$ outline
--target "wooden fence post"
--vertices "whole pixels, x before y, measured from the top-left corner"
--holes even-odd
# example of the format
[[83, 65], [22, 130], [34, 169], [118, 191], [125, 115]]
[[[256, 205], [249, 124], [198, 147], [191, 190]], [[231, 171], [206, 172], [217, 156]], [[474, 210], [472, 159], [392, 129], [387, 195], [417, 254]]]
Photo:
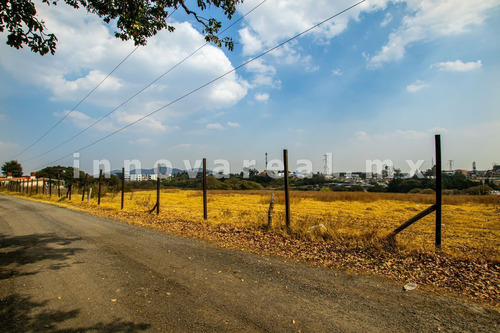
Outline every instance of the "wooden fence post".
[[160, 213], [160, 168], [161, 166], [158, 162], [157, 171], [157, 197], [156, 210], [156, 214], [159, 215]]
[[99, 173], [98, 190], [98, 205], [100, 205], [101, 197], [101, 188], [102, 184], [101, 186], [102, 180], [102, 170], [101, 168]]
[[203, 158], [203, 168], [202, 181], [203, 201], [203, 212], [204, 220], [207, 220], [208, 216], [207, 201], [207, 173], [206, 162], [206, 158]]
[[49, 177], [49, 197], [51, 197], [52, 193], [52, 179], [53, 178]]
[[88, 175], [86, 173], [85, 175], [83, 184], [82, 195], [81, 201], [83, 202], [85, 197], [85, 193], [87, 178]]
[[275, 195], [272, 192], [271, 199], [268, 211], [268, 228], [271, 228], [272, 226], [272, 218], [274, 206]]
[[45, 195], [45, 177], [43, 177], [42, 184], [42, 195]]
[[123, 210], [124, 206], [124, 196], [125, 178], [125, 171], [124, 167], [122, 167], [122, 171], [121, 188], [121, 210]]
[[68, 199], [69, 197], [69, 201], [71, 201], [72, 192], [73, 180], [73, 174], [71, 174], [69, 183], [68, 187], [69, 193]]
[[441, 153], [441, 148], [440, 135], [435, 135], [436, 171], [436, 216], [435, 246], [438, 250], [441, 246], [441, 237], [442, 215], [442, 176]]
[[289, 189], [289, 185], [288, 164], [288, 153], [287, 149], [284, 149], [283, 153], [284, 165], [284, 172], [285, 198], [285, 216], [286, 228], [288, 232], [290, 228], [290, 206]]
[[31, 184], [30, 193], [28, 194], [32, 195], [33, 193], [34, 181], [35, 180], [31, 179]]
[[60, 197], [61, 196], [60, 191], [60, 174], [58, 174], [57, 181], [57, 189], [58, 197]]

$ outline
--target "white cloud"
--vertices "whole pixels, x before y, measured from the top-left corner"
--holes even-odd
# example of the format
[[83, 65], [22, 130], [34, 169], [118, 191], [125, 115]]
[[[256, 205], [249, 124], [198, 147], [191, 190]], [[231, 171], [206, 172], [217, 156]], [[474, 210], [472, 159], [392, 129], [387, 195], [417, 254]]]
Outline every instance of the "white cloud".
[[[240, 40], [243, 44], [245, 55], [253, 55], [305, 30], [352, 5], [351, 1], [345, 0], [332, 1], [324, 0], [304, 0], [300, 1], [278, 0], [273, 0], [258, 8], [254, 15], [248, 15], [245, 19], [246, 26], [240, 30]], [[323, 39], [330, 39], [344, 31], [347, 27], [349, 20], [353, 19], [357, 20], [359, 15], [363, 11], [369, 11], [385, 7], [386, 0], [377, 0], [364, 3], [333, 19], [312, 30], [311, 34], [319, 41]], [[258, 4], [261, 0], [249, 0], [238, 6], [238, 12], [246, 13]]]
[[107, 93], [119, 91], [122, 85], [121, 80], [110, 75], [105, 81], [106, 75], [98, 70], [94, 70], [89, 72], [86, 76], [73, 80], [66, 80], [63, 76], [47, 78], [45, 79], [53, 79], [51, 85], [55, 87], [52, 89], [53, 95], [51, 99], [55, 101], [62, 100], [68, 100], [68, 96], [77, 95], [74, 93], [88, 92], [90, 91], [99, 84], [100, 93]]
[[[163, 132], [167, 130], [167, 127], [153, 117], [149, 117], [144, 119], [140, 121], [140, 126], [149, 131], [159, 131]], [[117, 122], [124, 125], [137, 121], [145, 116], [141, 114], [129, 113], [123, 111], [119, 111], [114, 114], [114, 118], [118, 121]]]
[[418, 80], [413, 83], [407, 86], [406, 89], [408, 92], [413, 93], [417, 92], [427, 87], [427, 84], [425, 82]]
[[[132, 122], [136, 121], [144, 116], [143, 114], [138, 114], [119, 110], [113, 114], [108, 118], [104, 118], [91, 128], [98, 131], [107, 132], [114, 131]], [[166, 125], [153, 117], [149, 117], [144, 119], [135, 126], [130, 128], [129, 130], [153, 132], [170, 132], [181, 129], [177, 126], [172, 126]], [[95, 123], [98, 119], [90, 116], [82, 112], [76, 110], [71, 112], [66, 110], [62, 113], [53, 113], [58, 118], [67, 115], [66, 119], [78, 128], [83, 129], [88, 127]]]
[[430, 40], [446, 36], [462, 34], [468, 30], [470, 26], [481, 24], [486, 19], [488, 11], [500, 4], [497, 0], [469, 1], [445, 0], [436, 1], [430, 0], [406, 0], [408, 14], [404, 17], [400, 26], [394, 32], [390, 34], [388, 42], [375, 55], [369, 59], [368, 67], [375, 68], [382, 66], [385, 63], [401, 60], [404, 56], [407, 47], [413, 43], [420, 41]]
[[224, 130], [224, 127], [219, 123], [210, 123], [206, 125], [207, 130], [208, 129], [219, 130]]
[[256, 36], [251, 33], [248, 27], [247, 27], [245, 28], [244, 28], [239, 31], [240, 39], [243, 45], [243, 55], [252, 55], [256, 54], [261, 51], [262, 51], [263, 47], [262, 42]]
[[245, 66], [246, 71], [253, 74], [251, 86], [253, 88], [259, 86], [265, 85], [273, 87], [279, 86], [279, 82], [277, 82], [273, 79], [276, 73], [276, 70], [274, 66], [264, 64], [263, 59], [256, 59]]
[[[31, 84], [48, 89], [51, 100], [78, 102], [135, 48], [131, 42], [124, 42], [114, 37], [110, 28], [103, 24], [98, 17], [63, 6], [40, 6], [36, 8], [40, 16], [45, 20], [48, 29], [56, 34], [59, 40], [56, 55], [41, 57], [25, 49], [15, 50], [5, 45], [0, 45], [0, 65], [18, 80], [26, 84]], [[176, 29], [175, 33], [163, 31], [148, 41], [148, 45], [137, 50], [78, 108], [82, 112], [91, 113], [94, 106], [111, 110], [129, 98], [170, 68], [177, 64], [205, 42], [203, 36], [189, 23], [172, 22]], [[131, 101], [122, 109], [131, 114], [141, 114], [145, 104], [159, 108], [234, 68], [222, 49], [208, 44], [193, 56]], [[174, 115], [180, 117], [202, 110], [214, 110], [234, 105], [246, 95], [249, 84], [235, 73], [230, 73], [214, 83], [160, 112], [158, 118]]]
[[240, 127], [242, 126], [238, 123], [234, 122], [227, 122], [227, 126], [232, 127]]
[[255, 100], [259, 102], [267, 102], [269, 99], [270, 95], [267, 93], [256, 93], [255, 96]]
[[335, 76], [341, 76], [343, 74], [341, 70], [339, 69], [333, 69], [332, 71], [332, 75]]
[[133, 140], [129, 140], [129, 144], [134, 145], [150, 145], [154, 144], [154, 141], [152, 139], [146, 138], [138, 138], [140, 139]]
[[191, 144], [183, 143], [184, 144], [179, 144], [171, 147], [167, 149], [170, 150], [182, 150], [191, 148], [192, 146]]
[[380, 24], [381, 27], [384, 27], [390, 23], [393, 19], [393, 17], [391, 13], [386, 13], [386, 14], [383, 21]]
[[474, 70], [478, 69], [482, 67], [482, 62], [483, 61], [479, 60], [475, 62], [467, 62], [465, 63], [460, 60], [455, 60], [457, 61], [440, 62], [432, 65], [431, 68], [436, 68], [440, 71], [453, 72], [465, 72]]
[[[349, 0], [330, 1], [326, 0], [303, 0], [299, 1], [279, 0], [273, 0], [258, 8], [256, 12], [244, 17], [245, 26], [239, 30], [240, 41], [243, 46], [242, 55], [247, 56], [253, 56], [271, 48], [284, 41], [310, 28], [331, 16], [353, 5]], [[360, 12], [383, 8], [388, 0], [376, 0], [365, 2], [311, 30], [307, 35], [312, 37], [316, 44], [328, 44], [329, 40], [346, 30], [350, 20], [358, 20]], [[309, 72], [319, 70], [319, 66], [312, 65], [310, 54], [304, 54], [296, 41], [291, 41], [270, 53], [275, 57], [274, 62], [289, 64], [299, 63]], [[238, 10], [241, 14], [246, 13], [258, 4], [262, 0], [248, 0], [238, 6]]]

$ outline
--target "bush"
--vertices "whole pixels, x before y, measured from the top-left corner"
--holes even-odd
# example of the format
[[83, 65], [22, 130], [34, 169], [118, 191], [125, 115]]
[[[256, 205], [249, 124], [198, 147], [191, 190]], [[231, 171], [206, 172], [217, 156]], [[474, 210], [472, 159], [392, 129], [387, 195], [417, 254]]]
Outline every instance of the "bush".
[[487, 185], [480, 185], [472, 187], [471, 187], [465, 190], [465, 193], [471, 195], [483, 195], [487, 194], [492, 191], [492, 188]]
[[433, 189], [427, 188], [429, 189], [424, 189], [419, 192], [421, 194], [435, 194], [435, 191]]
[[407, 192], [410, 193], [414, 194], [417, 193], [422, 193], [420, 192], [424, 190], [421, 188], [414, 188], [409, 191]]

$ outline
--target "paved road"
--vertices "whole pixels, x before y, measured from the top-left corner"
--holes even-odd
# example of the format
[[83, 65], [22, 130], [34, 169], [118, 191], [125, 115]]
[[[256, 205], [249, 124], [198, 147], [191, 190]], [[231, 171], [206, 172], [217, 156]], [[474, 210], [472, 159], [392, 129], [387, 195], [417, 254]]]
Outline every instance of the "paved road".
[[481, 306], [450, 297], [441, 297], [419, 291], [404, 292], [400, 286], [379, 278], [351, 275], [329, 269], [322, 269], [242, 252], [222, 249], [202, 241], [179, 238], [116, 221], [103, 219], [46, 204], [0, 195], [0, 331], [5, 332], [133, 332], [150, 331], [173, 332], [379, 332], [450, 331], [499, 332], [500, 314]]

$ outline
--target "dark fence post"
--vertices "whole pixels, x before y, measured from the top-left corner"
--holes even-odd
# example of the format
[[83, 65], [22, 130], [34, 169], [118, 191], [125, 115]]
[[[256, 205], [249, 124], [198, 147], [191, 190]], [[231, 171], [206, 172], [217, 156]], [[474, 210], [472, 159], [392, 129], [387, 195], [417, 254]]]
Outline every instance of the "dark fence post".
[[160, 169], [161, 165], [159, 164], [158, 163], [157, 172], [157, 197], [156, 210], [156, 214], [159, 215], [160, 213]]
[[52, 193], [52, 179], [53, 178], [49, 177], [49, 197], [51, 197]]
[[394, 237], [399, 233], [414, 223], [421, 219], [430, 214], [436, 210], [436, 205], [433, 205], [420, 212], [419, 213], [403, 223], [402, 225], [395, 229], [392, 233], [387, 236], [389, 239]]
[[207, 173], [206, 162], [206, 158], [203, 158], [203, 169], [202, 180], [203, 200], [203, 212], [204, 220], [207, 220], [208, 216], [207, 201]]
[[85, 197], [85, 193], [87, 178], [87, 174], [85, 174], [83, 185], [82, 193], [82, 197], [81, 201], [83, 202]]
[[100, 205], [101, 198], [101, 194], [102, 178], [102, 170], [101, 168], [99, 173], [98, 190], [98, 205]]
[[35, 179], [31, 179], [31, 184], [30, 193], [28, 194], [32, 195], [33, 194], [34, 180]]
[[35, 194], [38, 195], [39, 189], [39, 181], [37, 177], [36, 180], [36, 187]]
[[69, 187], [68, 185], [69, 194], [68, 199], [69, 197], [69, 201], [71, 201], [72, 190], [73, 182], [73, 174], [71, 174], [70, 178]]
[[268, 228], [271, 228], [272, 226], [272, 220], [274, 205], [275, 196], [272, 192], [271, 199], [268, 211]]
[[45, 177], [43, 177], [42, 184], [42, 195], [45, 195]]
[[441, 148], [440, 135], [435, 135], [436, 162], [436, 217], [435, 246], [438, 250], [441, 246], [441, 237], [442, 215], [442, 176], [441, 153]]
[[285, 214], [286, 229], [289, 230], [290, 228], [290, 205], [289, 190], [289, 186], [288, 165], [288, 153], [287, 149], [284, 149], [283, 153], [284, 165], [284, 172], [285, 198]]
[[121, 187], [121, 210], [123, 210], [124, 206], [124, 196], [125, 178], [125, 173], [124, 175], [125, 170], [123, 166], [122, 168], [122, 172]]
[[58, 174], [57, 181], [57, 189], [58, 197], [60, 197], [61, 196], [60, 191], [60, 174]]

